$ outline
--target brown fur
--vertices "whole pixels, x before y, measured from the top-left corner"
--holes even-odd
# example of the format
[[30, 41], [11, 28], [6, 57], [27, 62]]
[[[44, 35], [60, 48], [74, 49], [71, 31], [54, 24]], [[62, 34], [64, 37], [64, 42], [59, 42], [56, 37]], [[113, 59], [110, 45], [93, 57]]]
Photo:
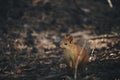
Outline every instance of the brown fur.
[[63, 40], [60, 44], [60, 47], [63, 48], [64, 48], [64, 56], [66, 60], [66, 62], [70, 68], [75, 68], [75, 65], [79, 55], [80, 57], [79, 62], [79, 66], [82, 67], [88, 62], [89, 56], [87, 50], [86, 51], [84, 47], [82, 54], [81, 52], [81, 55], [80, 52], [82, 48], [80, 45], [78, 45], [74, 44], [73, 40], [74, 40], [73, 36], [67, 36], [65, 35]]

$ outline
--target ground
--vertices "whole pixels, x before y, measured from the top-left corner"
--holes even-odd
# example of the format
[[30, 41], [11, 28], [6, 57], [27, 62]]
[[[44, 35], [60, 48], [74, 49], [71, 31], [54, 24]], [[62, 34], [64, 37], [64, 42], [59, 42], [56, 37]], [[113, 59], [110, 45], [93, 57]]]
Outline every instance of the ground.
[[[73, 0], [67, 1], [62, 0], [60, 2], [56, 0], [51, 1], [47, 0], [33, 0], [33, 2], [28, 4], [31, 7], [27, 7], [22, 15], [19, 19], [15, 19], [11, 17], [8, 18], [8, 23], [5, 25], [7, 26], [4, 30], [0, 29], [0, 46], [1, 44], [0, 53], [0, 79], [3, 80], [73, 80], [73, 73], [69, 71], [69, 70], [65, 62], [63, 55], [63, 51], [64, 50], [59, 47], [60, 42], [63, 38], [64, 34], [70, 34], [74, 36], [76, 44], [78, 44], [82, 46], [85, 40], [87, 40], [87, 43], [86, 48], [89, 53], [92, 57], [91, 53], [94, 48], [94, 50], [93, 54], [94, 54], [93, 59], [89, 62], [88, 63], [83, 71], [78, 71], [78, 79], [81, 80], [120, 80], [120, 35], [117, 29], [119, 29], [112, 21], [116, 22], [115, 21], [117, 20], [112, 17], [110, 17], [110, 15], [114, 15], [114, 13], [109, 13], [113, 11], [106, 2], [102, 1], [90, 0], [92, 1], [86, 0], [81, 0], [81, 2], [77, 1], [77, 5]], [[116, 27], [113, 29], [114, 25]]]

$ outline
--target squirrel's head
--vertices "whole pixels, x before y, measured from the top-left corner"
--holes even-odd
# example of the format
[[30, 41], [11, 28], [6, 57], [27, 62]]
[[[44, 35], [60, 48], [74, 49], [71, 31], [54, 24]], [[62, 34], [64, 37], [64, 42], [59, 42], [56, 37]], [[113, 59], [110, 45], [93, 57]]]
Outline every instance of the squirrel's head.
[[67, 48], [65, 49], [69, 48], [70, 45], [73, 44], [73, 39], [74, 39], [72, 35], [65, 35], [63, 40], [61, 41], [60, 46], [62, 48]]

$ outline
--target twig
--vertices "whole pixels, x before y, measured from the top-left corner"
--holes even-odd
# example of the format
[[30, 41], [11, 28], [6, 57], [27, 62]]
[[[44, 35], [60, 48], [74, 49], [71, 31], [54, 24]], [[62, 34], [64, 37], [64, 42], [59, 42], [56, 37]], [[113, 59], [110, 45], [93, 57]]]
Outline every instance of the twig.
[[110, 7], [113, 8], [113, 4], [112, 4], [111, 0], [107, 0]]
[[96, 36], [90, 37], [90, 40], [100, 39], [107, 38], [107, 39], [114, 38], [120, 38], [120, 35], [102, 35], [100, 36]]
[[95, 49], [96, 48], [92, 49], [92, 51], [89, 58], [89, 62], [91, 62], [94, 57], [94, 53], [93, 55]]
[[85, 47], [87, 41], [85, 39], [84, 44], [80, 52], [76, 62], [75, 67], [74, 79], [76, 80], [77, 78], [77, 70], [80, 58], [80, 56], [82, 53]]
[[93, 53], [95, 49], [96, 48], [94, 48], [91, 53], [92, 58], [93, 57]]

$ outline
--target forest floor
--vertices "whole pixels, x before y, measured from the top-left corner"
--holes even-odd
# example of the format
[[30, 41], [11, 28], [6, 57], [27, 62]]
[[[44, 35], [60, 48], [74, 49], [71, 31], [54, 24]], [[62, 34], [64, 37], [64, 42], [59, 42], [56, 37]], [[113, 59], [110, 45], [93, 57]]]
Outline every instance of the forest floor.
[[[69, 73], [68, 69], [63, 56], [63, 51], [59, 46], [60, 42], [63, 38], [64, 33], [65, 34], [70, 34], [74, 36], [76, 40], [76, 43], [83, 45], [84, 40], [88, 40], [88, 45], [87, 43], [86, 47], [89, 53], [94, 49], [94, 56], [92, 61], [87, 63], [86, 69], [82, 72], [78, 72], [78, 76], [79, 80], [120, 80], [120, 34], [113, 31], [110, 32], [105, 28], [101, 26], [109, 26], [110, 21], [111, 22], [109, 18], [106, 14], [108, 14], [111, 9], [109, 6], [105, 4], [98, 1], [90, 1], [86, 2], [86, 0], [84, 0], [79, 4], [81, 8], [86, 14], [83, 14], [78, 8], [76, 11], [76, 6], [74, 5], [70, 2], [58, 3], [56, 3], [58, 2], [53, 0], [53, 2], [51, 3], [44, 3], [39, 6], [39, 5], [34, 4], [34, 7], [27, 9], [21, 19], [17, 20], [13, 20], [9, 21], [13, 24], [8, 23], [8, 29], [7, 33], [4, 33], [0, 32], [0, 46], [1, 44], [0, 53], [0, 80], [73, 80], [73, 72]], [[97, 30], [96, 26], [100, 26], [103, 28], [97, 28], [100, 30]], [[99, 34], [100, 32], [105, 34]], [[105, 10], [103, 10], [103, 6]]]

